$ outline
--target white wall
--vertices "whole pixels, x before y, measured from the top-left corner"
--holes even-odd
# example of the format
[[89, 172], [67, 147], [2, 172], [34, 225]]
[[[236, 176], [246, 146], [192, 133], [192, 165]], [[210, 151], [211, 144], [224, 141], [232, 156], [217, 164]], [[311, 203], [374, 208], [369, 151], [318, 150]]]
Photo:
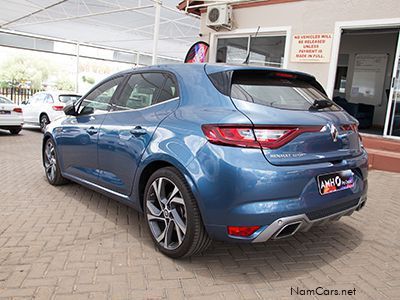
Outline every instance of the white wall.
[[[246, 8], [238, 8], [233, 11], [234, 29], [240, 28], [242, 29], [249, 28], [256, 30], [257, 26], [266, 27], [280, 27], [291, 26], [292, 30], [292, 34], [317, 33], [334, 33], [335, 29], [335, 22], [372, 19], [387, 19], [400, 17], [400, 0], [385, 0], [381, 1], [375, 0], [306, 0], [302, 1]], [[329, 68], [329, 63], [294, 63], [289, 61], [288, 68], [307, 72], [314, 74], [324, 87], [327, 87]], [[201, 31], [203, 35], [203, 40], [210, 41], [210, 34], [215, 31], [205, 26], [206, 14], [202, 14]], [[292, 37], [289, 37], [289, 43]]]

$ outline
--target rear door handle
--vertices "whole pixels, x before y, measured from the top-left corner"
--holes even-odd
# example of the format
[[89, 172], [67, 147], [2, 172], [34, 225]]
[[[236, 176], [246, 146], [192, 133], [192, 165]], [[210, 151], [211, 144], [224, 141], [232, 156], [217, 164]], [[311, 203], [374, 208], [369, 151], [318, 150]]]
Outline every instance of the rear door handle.
[[97, 129], [92, 126], [90, 128], [86, 129], [86, 131], [89, 135], [93, 135], [97, 133], [98, 131]]
[[130, 130], [130, 133], [136, 136], [145, 135], [147, 133], [146, 129], [145, 129], [140, 126], [136, 126], [136, 127]]

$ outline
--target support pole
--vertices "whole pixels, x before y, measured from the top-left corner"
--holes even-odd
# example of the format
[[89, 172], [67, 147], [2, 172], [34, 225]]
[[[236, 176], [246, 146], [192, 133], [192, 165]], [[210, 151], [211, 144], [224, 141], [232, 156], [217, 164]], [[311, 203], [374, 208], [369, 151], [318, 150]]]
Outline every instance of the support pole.
[[157, 54], [158, 48], [159, 32], [160, 20], [161, 4], [161, 0], [157, 0], [156, 2], [155, 0], [155, 18], [154, 25], [153, 44], [152, 59], [152, 63], [153, 65], [157, 63]]
[[78, 42], [76, 45], [76, 74], [75, 91], [77, 93], [79, 93], [79, 76], [80, 56], [80, 45]]

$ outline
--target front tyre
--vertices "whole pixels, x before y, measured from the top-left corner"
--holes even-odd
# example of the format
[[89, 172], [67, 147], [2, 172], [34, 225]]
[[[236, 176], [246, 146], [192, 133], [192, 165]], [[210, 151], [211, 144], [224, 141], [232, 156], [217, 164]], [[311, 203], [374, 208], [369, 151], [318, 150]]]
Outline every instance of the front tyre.
[[184, 177], [174, 167], [167, 167], [158, 170], [150, 177], [145, 188], [144, 205], [145, 218], [153, 240], [161, 252], [172, 258], [187, 257], [202, 252], [207, 249], [211, 242], [204, 227], [196, 201]]
[[64, 177], [62, 177], [57, 157], [56, 152], [56, 148], [54, 142], [51, 138], [48, 138], [45, 144], [43, 151], [43, 159], [46, 177], [49, 183], [56, 186], [64, 184], [68, 182]]

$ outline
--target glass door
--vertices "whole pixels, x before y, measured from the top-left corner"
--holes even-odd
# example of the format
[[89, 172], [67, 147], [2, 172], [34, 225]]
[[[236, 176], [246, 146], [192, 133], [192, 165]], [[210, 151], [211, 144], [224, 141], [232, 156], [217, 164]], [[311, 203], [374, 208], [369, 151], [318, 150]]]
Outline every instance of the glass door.
[[387, 136], [400, 137], [400, 33], [399, 35], [398, 44], [397, 49], [395, 63], [393, 71], [393, 76], [392, 80], [390, 93], [387, 113], [386, 120], [385, 132]]

